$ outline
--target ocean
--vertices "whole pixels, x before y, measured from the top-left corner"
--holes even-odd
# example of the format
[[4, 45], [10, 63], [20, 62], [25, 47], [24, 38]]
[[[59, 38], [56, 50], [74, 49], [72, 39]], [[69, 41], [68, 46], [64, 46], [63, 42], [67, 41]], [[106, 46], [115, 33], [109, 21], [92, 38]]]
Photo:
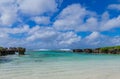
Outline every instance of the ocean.
[[33, 51], [31, 52], [26, 52], [26, 55], [21, 56], [17, 55], [10, 55], [2, 57], [0, 57], [0, 79], [120, 79], [120, 55], [104, 54], [89, 54], [83, 53], [81, 54], [69, 52], [51, 51]]

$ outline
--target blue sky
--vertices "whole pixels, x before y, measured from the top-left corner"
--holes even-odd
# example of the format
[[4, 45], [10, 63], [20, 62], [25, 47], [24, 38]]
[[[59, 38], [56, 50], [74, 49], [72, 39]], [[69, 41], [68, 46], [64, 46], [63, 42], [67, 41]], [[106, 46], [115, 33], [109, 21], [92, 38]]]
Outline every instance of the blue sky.
[[120, 0], [0, 0], [0, 45], [6, 47], [15, 46], [19, 47], [20, 46], [25, 47], [28, 49], [56, 49], [87, 48], [93, 48], [105, 46], [109, 46], [120, 45]]

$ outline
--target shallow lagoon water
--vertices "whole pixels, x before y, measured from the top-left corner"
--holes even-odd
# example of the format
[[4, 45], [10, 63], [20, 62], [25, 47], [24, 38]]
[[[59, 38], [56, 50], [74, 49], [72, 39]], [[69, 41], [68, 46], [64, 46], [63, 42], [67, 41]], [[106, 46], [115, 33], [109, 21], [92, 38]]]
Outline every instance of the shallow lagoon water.
[[0, 79], [120, 79], [120, 74], [119, 76], [120, 70], [120, 62], [119, 64], [120, 59], [120, 55], [115, 55], [97, 54], [80, 54], [68, 52], [58, 52], [48, 51], [44, 51], [42, 52], [39, 51], [35, 52], [26, 52], [26, 55], [23, 56], [13, 55], [2, 57], [0, 57]]

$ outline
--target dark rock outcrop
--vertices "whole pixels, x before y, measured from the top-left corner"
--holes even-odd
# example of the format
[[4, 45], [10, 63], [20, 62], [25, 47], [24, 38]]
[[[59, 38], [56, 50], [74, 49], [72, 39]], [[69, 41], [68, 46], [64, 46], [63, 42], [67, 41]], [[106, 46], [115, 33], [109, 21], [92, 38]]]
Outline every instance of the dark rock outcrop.
[[87, 53], [92, 53], [92, 49], [84, 49], [83, 51]]
[[17, 53], [18, 51], [19, 55], [24, 55], [26, 51], [26, 49], [21, 47], [16, 48], [16, 47], [5, 48], [1, 47], [0, 48], [0, 56], [13, 55], [14, 55], [16, 51]]
[[26, 49], [24, 48], [19, 47], [18, 49], [19, 55], [25, 55], [25, 53]]
[[83, 50], [81, 49], [73, 49], [73, 52], [83, 52]]
[[93, 49], [84, 49], [82, 50], [84, 51], [79, 51], [83, 49], [74, 49], [73, 48], [73, 52], [82, 52], [89, 53], [102, 54], [120, 54], [120, 46], [115, 46], [111, 47], [105, 47]]
[[95, 48], [97, 49], [93, 49], [93, 53], [101, 53], [100, 48]]

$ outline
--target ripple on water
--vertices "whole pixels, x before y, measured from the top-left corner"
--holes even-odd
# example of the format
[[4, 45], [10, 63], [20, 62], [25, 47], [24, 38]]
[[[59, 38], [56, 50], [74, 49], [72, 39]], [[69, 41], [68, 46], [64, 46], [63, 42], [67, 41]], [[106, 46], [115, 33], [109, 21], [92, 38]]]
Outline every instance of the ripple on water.
[[0, 57], [0, 64], [5, 63], [11, 62], [13, 60], [11, 58], [5, 57]]
[[[1, 57], [0, 60], [0, 79], [101, 79], [99, 78], [103, 79], [106, 78], [105, 75], [109, 76], [110, 75], [108, 74], [113, 75], [113, 71], [115, 74], [118, 70], [118, 74], [120, 70], [120, 63], [119, 65], [120, 56], [104, 55], [98, 55], [80, 54], [63, 53], [49, 52], [33, 52], [23, 56], [13, 56]], [[112, 79], [111, 77], [108, 79]], [[120, 77], [120, 75], [119, 78], [116, 79], [119, 79]]]

